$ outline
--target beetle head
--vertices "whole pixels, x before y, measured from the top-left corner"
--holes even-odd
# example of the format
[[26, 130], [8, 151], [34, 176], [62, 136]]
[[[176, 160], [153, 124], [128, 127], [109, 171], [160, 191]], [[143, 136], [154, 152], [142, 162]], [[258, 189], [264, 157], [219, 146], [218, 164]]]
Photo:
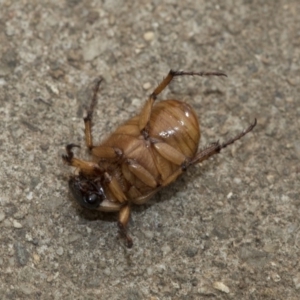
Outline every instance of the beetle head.
[[96, 209], [100, 206], [102, 202], [106, 197], [102, 186], [100, 181], [92, 180], [81, 175], [80, 175], [69, 178], [69, 187], [71, 192], [73, 196], [80, 205], [86, 208], [91, 209]]

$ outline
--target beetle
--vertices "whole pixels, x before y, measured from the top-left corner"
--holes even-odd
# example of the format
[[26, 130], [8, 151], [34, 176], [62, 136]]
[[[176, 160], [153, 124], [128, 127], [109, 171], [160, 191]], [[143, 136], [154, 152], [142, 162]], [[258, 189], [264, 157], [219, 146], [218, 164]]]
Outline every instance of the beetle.
[[256, 127], [256, 120], [247, 128], [232, 138], [223, 143], [215, 142], [202, 150], [198, 150], [200, 138], [200, 129], [196, 113], [190, 105], [184, 102], [176, 100], [165, 100], [156, 103], [157, 96], [167, 87], [174, 77], [181, 76], [227, 76], [221, 72], [190, 72], [170, 70], [168, 74], [154, 90], [144, 105], [140, 113], [120, 126], [99, 145], [93, 145], [92, 128], [92, 118], [102, 77], [98, 79], [94, 87], [92, 101], [84, 119], [85, 129], [85, 143], [92, 156], [91, 162], [75, 158], [72, 149], [81, 146], [69, 143], [66, 147], [66, 153], [62, 157], [65, 163], [78, 169], [77, 174], [70, 177], [69, 186], [71, 193], [78, 203], [85, 208], [109, 212], [119, 212], [118, 219], [118, 225], [121, 236], [125, 239], [127, 247], [132, 247], [133, 243], [127, 229], [132, 204], [144, 204], [158, 191], [176, 180], [190, 166], [203, 162], [229, 145], [240, 139]]

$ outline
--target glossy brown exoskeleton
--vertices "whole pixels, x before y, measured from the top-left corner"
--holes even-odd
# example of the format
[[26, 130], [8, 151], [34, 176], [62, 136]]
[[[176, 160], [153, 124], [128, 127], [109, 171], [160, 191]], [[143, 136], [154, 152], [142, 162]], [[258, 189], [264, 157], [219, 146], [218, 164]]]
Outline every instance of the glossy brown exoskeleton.
[[155, 103], [157, 97], [171, 81], [176, 76], [190, 75], [205, 76], [227, 76], [223, 73], [217, 72], [180, 72], [171, 70], [165, 79], [160, 83], [149, 97], [140, 113], [120, 126], [107, 138], [99, 145], [93, 145], [91, 129], [92, 116], [101, 79], [99, 79], [94, 89], [93, 99], [87, 115], [84, 119], [86, 144], [92, 155], [92, 161], [85, 161], [74, 157], [72, 148], [80, 146], [73, 144], [67, 145], [66, 150], [67, 154], [63, 156], [63, 160], [68, 164], [78, 169], [78, 175], [71, 176], [69, 180], [69, 187], [75, 199], [84, 207], [108, 212], [119, 211], [118, 225], [121, 233], [126, 239], [128, 248], [132, 246], [132, 240], [128, 234], [126, 229], [130, 214], [130, 208], [132, 204], [143, 204], [162, 188], [174, 181], [189, 167], [205, 160], [241, 138], [253, 129], [256, 124], [256, 120], [245, 130], [222, 144], [218, 142], [213, 143], [201, 151], [198, 150], [200, 135], [200, 130], [196, 113], [189, 104], [176, 100], [166, 100]]

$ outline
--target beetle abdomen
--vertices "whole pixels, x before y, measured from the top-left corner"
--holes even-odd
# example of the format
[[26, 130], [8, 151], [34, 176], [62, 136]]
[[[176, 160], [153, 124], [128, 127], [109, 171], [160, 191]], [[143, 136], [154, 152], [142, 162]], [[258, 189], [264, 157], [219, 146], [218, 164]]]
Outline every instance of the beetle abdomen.
[[[189, 158], [193, 157], [197, 151], [200, 138], [200, 131], [198, 121], [195, 113], [191, 106], [185, 103], [174, 100], [166, 100], [156, 104], [153, 108], [146, 135], [142, 134], [139, 129], [139, 116], [134, 117], [118, 127], [115, 132], [101, 145], [120, 149], [122, 152], [122, 163], [116, 164], [124, 178], [129, 184], [129, 189], [123, 191], [126, 193], [132, 188], [130, 198], [134, 194], [139, 195], [143, 195], [150, 192], [155, 189], [165, 180], [181, 167], [178, 163], [179, 157]], [[165, 149], [178, 152], [178, 158], [169, 158]], [[155, 144], [160, 143], [160, 148]]]
[[[151, 114], [149, 130], [149, 135], [155, 139], [161, 140], [179, 152], [186, 158], [190, 158], [194, 156], [198, 148], [200, 137], [200, 130], [197, 116], [189, 104], [175, 100], [167, 100], [158, 103], [154, 106]], [[168, 178], [181, 167], [181, 166], [173, 162], [167, 154], [163, 156], [157, 153], [157, 149], [154, 149], [156, 165], [159, 171], [162, 180], [166, 180]]]
[[151, 114], [149, 130], [149, 136], [162, 140], [169, 145], [173, 147], [187, 157], [191, 157], [194, 156], [198, 148], [200, 137], [200, 130], [197, 116], [191, 106], [186, 103], [175, 100], [168, 100], [157, 103], [154, 107]]

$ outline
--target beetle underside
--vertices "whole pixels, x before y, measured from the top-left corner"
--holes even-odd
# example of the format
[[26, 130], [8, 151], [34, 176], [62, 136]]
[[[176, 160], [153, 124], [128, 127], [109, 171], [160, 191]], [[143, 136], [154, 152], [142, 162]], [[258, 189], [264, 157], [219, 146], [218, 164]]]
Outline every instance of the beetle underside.
[[227, 76], [223, 73], [217, 72], [177, 72], [171, 70], [165, 79], [160, 83], [149, 97], [140, 114], [119, 127], [111, 136], [98, 146], [94, 146], [91, 132], [93, 111], [96, 103], [96, 98], [102, 79], [98, 80], [95, 86], [92, 101], [86, 117], [84, 119], [86, 144], [93, 157], [93, 161], [85, 161], [74, 157], [72, 148], [80, 146], [73, 144], [67, 145], [66, 150], [67, 154], [63, 156], [63, 161], [79, 170], [79, 175], [72, 176], [69, 181], [69, 187], [76, 201], [85, 208], [106, 211], [119, 211], [118, 225], [121, 234], [125, 239], [128, 247], [132, 247], [132, 240], [127, 231], [127, 225], [129, 220], [131, 204], [143, 204], [159, 190], [174, 181], [190, 166], [201, 162], [218, 153], [224, 148], [243, 137], [256, 126], [256, 120], [246, 129], [234, 137], [221, 144], [217, 142], [213, 143], [201, 151], [197, 150], [200, 138], [200, 130], [196, 114], [188, 104], [175, 100], [166, 100], [154, 105], [156, 98], [172, 80], [176, 76], [192, 75], [203, 76]]

